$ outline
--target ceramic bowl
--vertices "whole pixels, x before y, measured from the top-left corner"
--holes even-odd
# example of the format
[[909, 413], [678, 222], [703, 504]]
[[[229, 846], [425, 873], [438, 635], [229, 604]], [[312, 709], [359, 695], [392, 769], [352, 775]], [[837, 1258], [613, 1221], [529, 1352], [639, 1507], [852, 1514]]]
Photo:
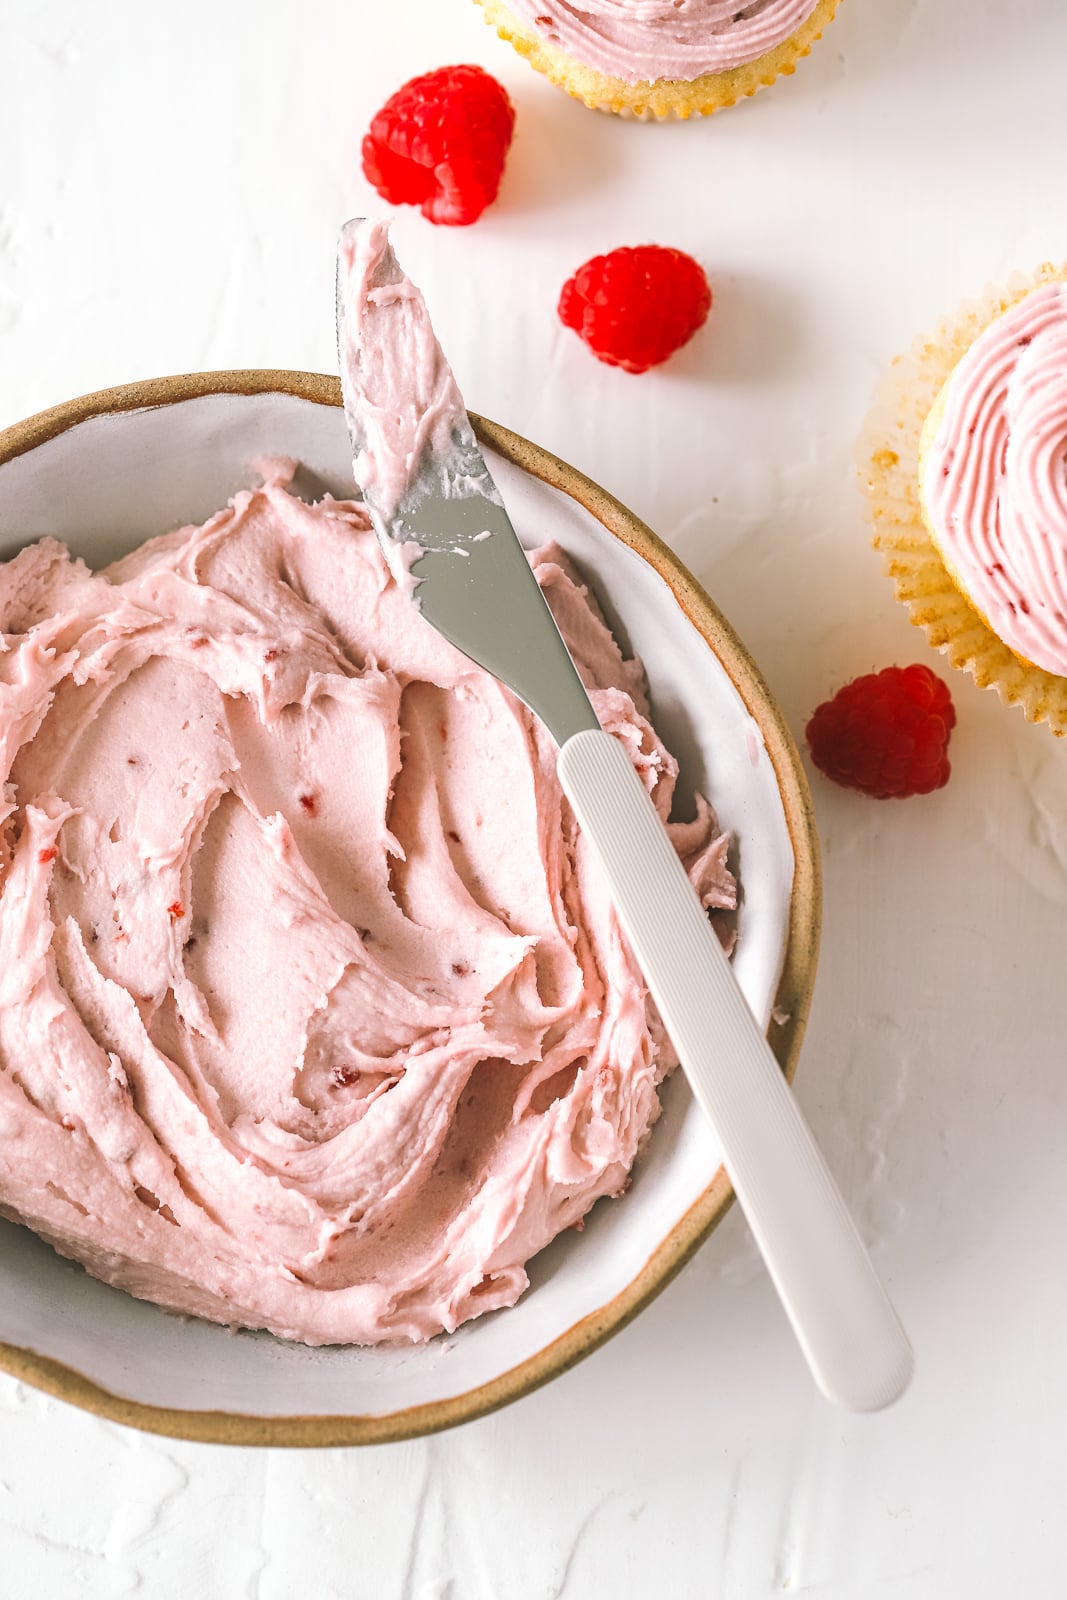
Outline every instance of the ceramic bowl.
[[[720, 1219], [732, 1198], [716, 1142], [677, 1073], [664, 1088], [664, 1111], [623, 1201], [598, 1203], [581, 1234], [569, 1231], [531, 1262], [531, 1287], [516, 1307], [483, 1317], [421, 1347], [313, 1349], [166, 1313], [91, 1279], [24, 1229], [0, 1222], [0, 1367], [33, 1385], [120, 1422], [179, 1437], [257, 1445], [370, 1443], [421, 1434], [478, 1416], [559, 1374], [618, 1330], [667, 1283]], [[817, 847], [805, 779], [790, 735], [754, 665], [708, 597], [648, 528], [578, 472], [497, 424], [476, 418], [476, 427], [520, 535], [532, 544], [556, 538], [589, 579], [623, 645], [643, 656], [651, 682], [654, 723], [683, 764], [679, 795], [701, 787], [734, 837], [743, 886], [735, 971], [787, 1074], [794, 1068], [813, 983], [820, 907]], [[181, 376], [106, 391], [58, 407], [0, 433], [0, 560], [43, 534], [56, 534], [92, 565], [102, 565], [157, 532], [205, 518], [254, 477], [248, 462], [263, 453], [298, 457], [310, 483], [351, 495], [350, 457], [336, 379], [304, 373], [252, 371]]]

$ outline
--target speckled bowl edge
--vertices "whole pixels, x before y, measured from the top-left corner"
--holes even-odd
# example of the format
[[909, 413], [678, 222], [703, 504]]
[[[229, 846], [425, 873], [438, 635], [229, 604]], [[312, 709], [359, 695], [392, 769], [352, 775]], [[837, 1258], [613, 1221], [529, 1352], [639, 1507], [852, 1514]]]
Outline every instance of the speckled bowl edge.
[[[525, 1395], [577, 1364], [630, 1322], [674, 1278], [725, 1215], [734, 1197], [722, 1168], [621, 1293], [524, 1362], [463, 1394], [382, 1415], [272, 1417], [156, 1407], [113, 1394], [77, 1371], [31, 1349], [0, 1343], [0, 1370], [51, 1395], [111, 1421], [173, 1438], [234, 1445], [325, 1447], [386, 1443], [433, 1433], [478, 1418]], [[519, 468], [569, 496], [648, 563], [669, 586], [681, 611], [710, 646], [760, 729], [777, 780], [795, 864], [785, 951], [770, 1042], [787, 1079], [794, 1077], [813, 992], [821, 921], [821, 864], [810, 793], [795, 743], [758, 669], [733, 630], [698, 583], [663, 542], [616, 499], [568, 464], [499, 424], [471, 414], [477, 436]], [[176, 375], [105, 389], [60, 404], [0, 431], [0, 466], [92, 417], [168, 405], [212, 394], [283, 393], [321, 405], [340, 406], [340, 382], [330, 375], [271, 369], [250, 369]]]

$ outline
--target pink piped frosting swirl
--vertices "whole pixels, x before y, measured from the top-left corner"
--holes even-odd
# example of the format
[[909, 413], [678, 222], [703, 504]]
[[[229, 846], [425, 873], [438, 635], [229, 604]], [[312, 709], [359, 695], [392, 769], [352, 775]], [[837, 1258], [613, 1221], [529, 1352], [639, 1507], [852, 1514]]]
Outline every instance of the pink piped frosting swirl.
[[564, 0], [508, 0], [512, 10], [539, 38], [566, 51], [582, 65], [633, 84], [664, 79], [692, 80], [707, 73], [725, 72], [754, 61], [790, 37], [814, 11], [818, 0], [753, 0], [747, 5], [734, 0], [584, 0], [580, 6]]
[[984, 330], [955, 368], [946, 385], [942, 413], [923, 456], [923, 501], [932, 535], [953, 577], [1004, 643], [1023, 659], [1054, 674], [1067, 675], [1067, 284], [1052, 282], [1031, 292]]

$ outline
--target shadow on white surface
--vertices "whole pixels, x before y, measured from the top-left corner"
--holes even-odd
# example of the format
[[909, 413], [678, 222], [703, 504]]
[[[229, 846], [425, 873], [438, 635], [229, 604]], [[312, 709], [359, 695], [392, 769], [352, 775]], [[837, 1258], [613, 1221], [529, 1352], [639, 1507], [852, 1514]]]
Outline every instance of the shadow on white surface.
[[785, 379], [811, 366], [812, 353], [808, 339], [809, 321], [797, 290], [786, 275], [765, 278], [749, 270], [731, 271], [719, 265], [712, 273], [714, 300], [706, 339], [697, 338], [671, 361], [671, 376], [683, 376], [696, 367], [707, 384], [747, 387]]
[[515, 134], [494, 216], [501, 223], [511, 214], [525, 218], [540, 211], [554, 211], [562, 205], [582, 201], [619, 176], [624, 154], [613, 139], [605, 137], [587, 108], [547, 82], [531, 76], [522, 80], [522, 91], [513, 89], [517, 112]]

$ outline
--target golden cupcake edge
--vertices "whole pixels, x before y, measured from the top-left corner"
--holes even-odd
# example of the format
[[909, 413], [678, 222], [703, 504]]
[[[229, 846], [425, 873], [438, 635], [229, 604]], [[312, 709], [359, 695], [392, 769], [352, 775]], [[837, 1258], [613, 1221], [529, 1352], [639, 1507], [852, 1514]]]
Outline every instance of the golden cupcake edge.
[[1032, 274], [1017, 274], [1006, 284], [988, 286], [977, 298], [963, 302], [954, 314], [942, 319], [932, 334], [918, 337], [907, 352], [895, 358], [880, 385], [856, 449], [856, 464], [874, 542], [898, 599], [907, 607], [912, 624], [924, 630], [932, 646], [942, 652], [953, 667], [970, 673], [978, 687], [995, 689], [1006, 704], [1019, 706], [1029, 721], [1046, 724], [1057, 737], [1067, 735], [1067, 678], [1052, 674], [1020, 658], [1003, 642], [963, 592], [932, 537], [921, 494], [922, 464], [952, 372], [982, 331], [1043, 283], [1067, 280], [1067, 265], [1045, 262]]
[[632, 84], [580, 64], [564, 50], [540, 38], [517, 20], [503, 0], [475, 0], [496, 32], [544, 76], [590, 108], [638, 120], [680, 120], [709, 115], [733, 105], [795, 71], [797, 62], [807, 55], [833, 17], [841, 0], [819, 0], [813, 12], [788, 38], [753, 61], [725, 72], [704, 74], [692, 80], [668, 79]]

